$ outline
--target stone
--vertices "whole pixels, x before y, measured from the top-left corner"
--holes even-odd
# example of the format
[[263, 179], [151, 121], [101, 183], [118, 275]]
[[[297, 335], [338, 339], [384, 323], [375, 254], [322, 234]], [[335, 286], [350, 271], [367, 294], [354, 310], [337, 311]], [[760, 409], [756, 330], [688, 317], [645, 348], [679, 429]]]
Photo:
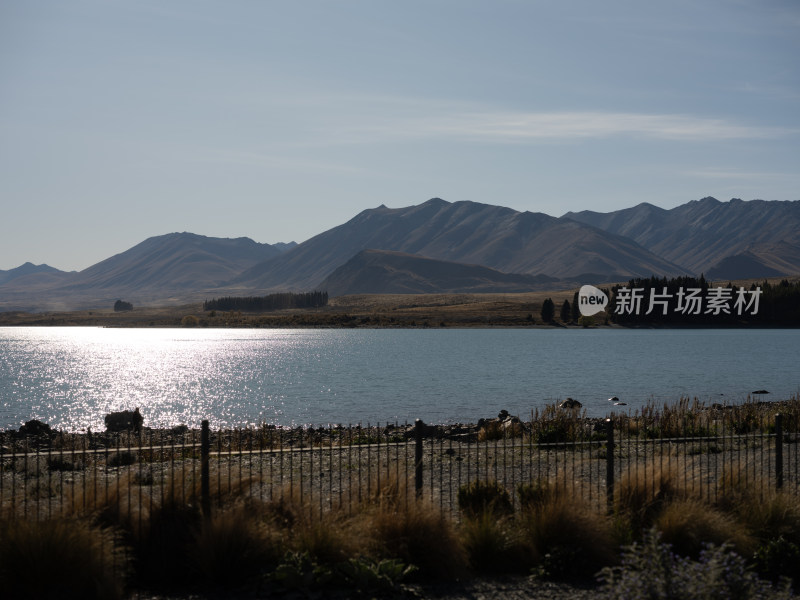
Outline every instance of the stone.
[[28, 437], [49, 437], [53, 435], [52, 428], [47, 424], [35, 419], [28, 421], [19, 428], [19, 434]]
[[136, 433], [140, 432], [143, 424], [143, 418], [138, 407], [133, 411], [128, 410], [117, 412], [113, 412], [105, 416], [105, 423], [107, 432], [115, 432], [132, 431]]
[[574, 409], [578, 409], [582, 407], [582, 403], [569, 397], [559, 405], [561, 409], [566, 409], [570, 410]]

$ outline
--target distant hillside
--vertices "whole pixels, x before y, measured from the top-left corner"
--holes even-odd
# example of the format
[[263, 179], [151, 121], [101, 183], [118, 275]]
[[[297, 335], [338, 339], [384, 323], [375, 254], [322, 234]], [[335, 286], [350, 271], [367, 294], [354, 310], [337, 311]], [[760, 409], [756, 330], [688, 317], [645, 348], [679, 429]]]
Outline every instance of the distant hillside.
[[706, 277], [710, 280], [729, 280], [749, 278], [769, 278], [784, 275], [785, 273], [779, 270], [774, 269], [765, 264], [759, 257], [750, 252], [745, 252], [737, 255], [727, 257], [705, 272]]
[[628, 237], [654, 253], [689, 269], [694, 273], [725, 272], [735, 278], [765, 276], [769, 273], [790, 274], [800, 273], [800, 201], [768, 201], [756, 200], [745, 202], [736, 198], [726, 203], [708, 197], [666, 210], [644, 203], [632, 208], [606, 213], [587, 211], [566, 214], [562, 217], [597, 227], [608, 232]]
[[350, 294], [461, 293], [502, 293], [525, 292], [552, 287], [559, 280], [543, 275], [506, 274], [486, 267], [443, 261], [396, 252], [376, 250], [363, 250], [338, 268], [320, 284], [319, 288], [327, 290], [332, 297]]
[[189, 233], [172, 233], [150, 238], [126, 251], [98, 263], [80, 272], [54, 278], [51, 274], [36, 274], [18, 278], [0, 286], [0, 309], [20, 309], [59, 310], [67, 308], [102, 307], [121, 297], [138, 305], [144, 303], [158, 303], [173, 304], [179, 302], [202, 300], [206, 290], [213, 289], [245, 269], [266, 259], [281, 254], [281, 250], [270, 245], [257, 243], [248, 238], [229, 239], [208, 237]]
[[185, 289], [199, 290], [216, 287], [224, 281], [233, 277], [244, 269], [268, 258], [280, 255], [281, 251], [268, 244], [260, 244], [248, 238], [214, 238], [184, 232], [152, 237], [124, 252], [98, 263], [79, 273], [79, 278], [69, 288], [77, 290], [84, 288], [128, 290], [132, 291], [153, 288], [176, 290]]
[[32, 275], [58, 276], [68, 274], [64, 272], [45, 264], [35, 265], [30, 262], [27, 262], [22, 265], [13, 269], [7, 270], [0, 270], [0, 286], [20, 277], [24, 277]]
[[465, 201], [452, 203], [436, 198], [422, 204], [398, 209], [390, 209], [384, 206], [364, 211], [349, 221], [314, 237], [288, 252], [253, 267], [234, 280], [236, 285], [262, 290], [287, 289], [297, 290], [318, 288], [324, 279], [362, 250], [375, 249], [405, 253], [445, 261], [485, 266], [505, 273], [542, 274], [567, 278], [590, 272], [614, 278], [636, 275], [676, 275], [686, 272], [681, 267], [658, 257], [632, 241], [580, 223], [552, 217], [541, 213], [519, 212], [509, 208]]

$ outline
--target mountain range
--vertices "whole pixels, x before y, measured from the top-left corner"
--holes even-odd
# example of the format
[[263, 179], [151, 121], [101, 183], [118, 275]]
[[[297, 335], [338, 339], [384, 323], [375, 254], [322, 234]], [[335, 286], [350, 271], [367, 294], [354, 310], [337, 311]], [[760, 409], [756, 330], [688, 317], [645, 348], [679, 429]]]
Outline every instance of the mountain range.
[[327, 290], [331, 296], [355, 293], [420, 293], [513, 292], [574, 287], [582, 283], [604, 283], [638, 277], [693, 274], [721, 280], [800, 274], [800, 201], [720, 201], [709, 197], [666, 210], [647, 203], [608, 213], [584, 211], [556, 217], [470, 201], [450, 202], [435, 198], [421, 204], [394, 209], [381, 206], [361, 212], [350, 220], [301, 243], [261, 244], [247, 238], [214, 238], [183, 232], [151, 237], [130, 249], [79, 272], [64, 272], [45, 265], [26, 264], [0, 274], [0, 310], [61, 310], [110, 307], [117, 298], [141, 305], [175, 305], [226, 295], [259, 295], [279, 291]]

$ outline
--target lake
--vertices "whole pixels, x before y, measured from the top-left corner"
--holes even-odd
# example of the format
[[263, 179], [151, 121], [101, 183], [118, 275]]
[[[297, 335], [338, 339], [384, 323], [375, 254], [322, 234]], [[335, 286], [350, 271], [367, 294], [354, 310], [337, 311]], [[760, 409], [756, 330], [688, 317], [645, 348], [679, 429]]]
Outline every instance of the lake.
[[[590, 416], [604, 416], [611, 410], [633, 410], [649, 401], [674, 402], [686, 395], [707, 402], [743, 402], [753, 390], [769, 390], [761, 399], [783, 400], [800, 392], [799, 330], [705, 329], [626, 330], [622, 329], [288, 329], [282, 330], [206, 329], [0, 328], [0, 429], [14, 428], [34, 417], [66, 431], [104, 430], [103, 418], [108, 412], [139, 407], [149, 427], [187, 424], [195, 428], [206, 417], [215, 428], [270, 423], [280, 425], [314, 425], [413, 421], [416, 417], [432, 423], [467, 422], [496, 415], [503, 408], [526, 419], [534, 409], [571, 397], [581, 401]], [[612, 407], [607, 398], [617, 395], [627, 407]]]

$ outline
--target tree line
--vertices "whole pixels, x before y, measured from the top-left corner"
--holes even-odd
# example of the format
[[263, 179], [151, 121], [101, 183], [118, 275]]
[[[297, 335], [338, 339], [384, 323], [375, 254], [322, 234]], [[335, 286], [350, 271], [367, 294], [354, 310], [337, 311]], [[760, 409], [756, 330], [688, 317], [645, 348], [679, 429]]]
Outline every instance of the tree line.
[[224, 297], [203, 302], [203, 311], [218, 310], [228, 311], [232, 310], [256, 312], [298, 308], [314, 308], [326, 306], [328, 302], [328, 291], [314, 291], [303, 293], [293, 293], [289, 292], [272, 294], [258, 297]]

